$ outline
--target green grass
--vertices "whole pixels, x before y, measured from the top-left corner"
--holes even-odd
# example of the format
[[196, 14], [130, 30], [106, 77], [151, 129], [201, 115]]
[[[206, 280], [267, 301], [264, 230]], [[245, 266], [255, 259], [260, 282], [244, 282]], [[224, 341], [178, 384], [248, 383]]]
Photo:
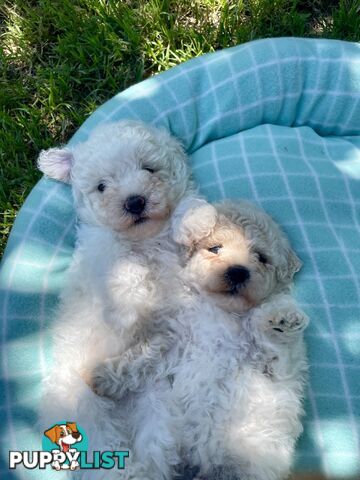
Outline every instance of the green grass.
[[34, 165], [40, 149], [64, 143], [94, 109], [117, 92], [151, 75], [169, 68], [192, 57], [254, 39], [275, 36], [295, 36], [324, 37], [360, 41], [360, 0], [329, 1], [325, 0], [304, 1], [296, 0], [147, 0], [0, 0], [0, 220], [0, 255], [5, 245], [8, 234], [18, 210], [32, 187], [40, 176]]

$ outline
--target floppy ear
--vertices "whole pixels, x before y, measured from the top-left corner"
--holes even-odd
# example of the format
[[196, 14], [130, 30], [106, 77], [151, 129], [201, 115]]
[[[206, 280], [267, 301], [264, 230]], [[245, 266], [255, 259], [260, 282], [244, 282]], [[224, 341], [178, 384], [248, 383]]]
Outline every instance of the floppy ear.
[[293, 277], [295, 273], [296, 273], [300, 270], [302, 266], [302, 262], [292, 250], [290, 250], [288, 254], [288, 275], [291, 281]]
[[174, 211], [172, 219], [172, 234], [174, 241], [182, 245], [189, 247], [196, 243], [203, 238], [209, 235], [212, 231], [217, 221], [217, 212], [215, 208], [204, 200], [202, 199], [190, 197], [182, 201]]
[[188, 163], [188, 159], [183, 146], [178, 139], [173, 136], [163, 127], [158, 128], [154, 127], [153, 134], [155, 136], [157, 145], [160, 149], [163, 155], [165, 155], [169, 160], [170, 171], [169, 182], [171, 186], [176, 186], [176, 190], [181, 192], [178, 198], [181, 198], [185, 192], [187, 187], [190, 174]]
[[292, 281], [294, 274], [300, 270], [302, 266], [302, 262], [290, 248], [286, 253], [286, 263], [278, 272], [278, 276], [279, 280], [287, 283]]
[[57, 425], [55, 425], [55, 426], [48, 430], [44, 432], [44, 435], [48, 437], [53, 443], [56, 443], [60, 436], [60, 427]]
[[70, 182], [70, 172], [73, 164], [74, 158], [72, 152], [66, 148], [62, 149], [56, 148], [50, 148], [50, 149], [41, 151], [37, 164], [40, 171], [41, 171], [48, 176], [54, 179], [68, 183]]
[[77, 424], [75, 422], [71, 423], [73, 422], [68, 422], [67, 421], [66, 426], [70, 428], [72, 432], [76, 432], [78, 431], [77, 426]]

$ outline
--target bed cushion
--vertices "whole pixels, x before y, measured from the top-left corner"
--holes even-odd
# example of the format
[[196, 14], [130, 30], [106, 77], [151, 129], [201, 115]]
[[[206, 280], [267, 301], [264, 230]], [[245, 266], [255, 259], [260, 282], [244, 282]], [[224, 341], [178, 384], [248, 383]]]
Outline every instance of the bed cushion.
[[[247, 198], [264, 207], [283, 227], [305, 265], [296, 278], [295, 295], [312, 320], [306, 336], [311, 367], [303, 435], [298, 443], [295, 470], [299, 472], [319, 472], [329, 477], [356, 478], [360, 473], [359, 444], [360, 434], [360, 51], [358, 44], [337, 41], [282, 38], [256, 41], [197, 58], [147, 80], [117, 95], [92, 114], [69, 142], [73, 144], [85, 140], [93, 128], [100, 123], [127, 118], [139, 119], [167, 128], [182, 141], [190, 155], [195, 178], [206, 197], [212, 201], [224, 198]], [[34, 427], [40, 395], [40, 381], [51, 365], [51, 340], [48, 331], [73, 252], [75, 235], [75, 215], [69, 186], [44, 178], [34, 188], [21, 210], [13, 228], [2, 263], [0, 276], [1, 340], [2, 359], [0, 392], [1, 430], [0, 438], [1, 478], [39, 479], [39, 470], [16, 470], [16, 477], [7, 468], [9, 450], [40, 450], [43, 432]], [[52, 471], [41, 474], [41, 478], [62, 478], [61, 474]]]

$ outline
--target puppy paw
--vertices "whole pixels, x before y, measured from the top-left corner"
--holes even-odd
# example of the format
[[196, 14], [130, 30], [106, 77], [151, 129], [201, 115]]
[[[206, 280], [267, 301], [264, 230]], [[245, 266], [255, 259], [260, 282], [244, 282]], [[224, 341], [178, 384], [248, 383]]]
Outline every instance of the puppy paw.
[[136, 389], [137, 385], [136, 379], [132, 377], [131, 372], [126, 361], [122, 361], [118, 359], [108, 359], [97, 366], [91, 373], [89, 377], [88, 384], [97, 395], [114, 399], [115, 400], [121, 400], [125, 394]]
[[210, 234], [216, 224], [217, 218], [217, 212], [215, 208], [203, 199], [195, 197], [190, 197], [181, 201], [174, 213], [172, 219], [172, 236], [175, 242], [185, 246], [190, 246], [198, 240]]
[[115, 397], [118, 389], [118, 379], [114, 371], [111, 366], [108, 362], [103, 362], [98, 365], [91, 373], [88, 378], [88, 384], [97, 395], [104, 397], [108, 397], [112, 398]]
[[285, 336], [294, 335], [303, 332], [307, 326], [309, 322], [308, 317], [302, 312], [298, 310], [281, 310], [272, 315], [268, 320], [268, 329], [273, 334], [280, 337]]

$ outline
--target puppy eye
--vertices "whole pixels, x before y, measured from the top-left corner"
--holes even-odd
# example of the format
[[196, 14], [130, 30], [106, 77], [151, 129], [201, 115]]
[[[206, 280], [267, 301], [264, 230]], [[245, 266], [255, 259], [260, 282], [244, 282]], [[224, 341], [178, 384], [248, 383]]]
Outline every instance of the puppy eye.
[[63, 431], [60, 432], [60, 437], [63, 437], [65, 435]]
[[101, 182], [97, 187], [97, 189], [99, 192], [103, 192], [104, 191], [106, 187], [105, 183]]
[[147, 171], [151, 173], [152, 174], [156, 171], [152, 168], [147, 166], [143, 166], [142, 169]]
[[218, 254], [220, 249], [222, 248], [222, 245], [218, 245], [208, 248], [208, 251], [215, 254]]
[[268, 262], [268, 258], [267, 260], [266, 256], [259, 252], [257, 252], [258, 259], [260, 263], [267, 264]]

